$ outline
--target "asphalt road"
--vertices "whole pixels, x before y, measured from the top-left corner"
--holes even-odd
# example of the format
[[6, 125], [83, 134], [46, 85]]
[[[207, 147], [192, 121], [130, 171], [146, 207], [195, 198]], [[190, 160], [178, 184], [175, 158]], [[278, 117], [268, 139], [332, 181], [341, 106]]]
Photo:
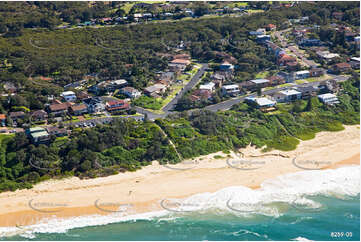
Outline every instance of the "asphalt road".
[[198, 71], [193, 77], [190, 82], [186, 84], [184, 88], [165, 106], [164, 106], [162, 110], [166, 113], [174, 109], [179, 100], [185, 93], [193, 88], [198, 83], [208, 67], [208, 64], [206, 63], [201, 63], [202, 66]]
[[314, 66], [318, 66], [318, 65], [315, 61], [307, 59], [308, 58], [305, 58], [303, 54], [299, 52], [299, 51], [298, 47], [294, 46], [289, 46], [288, 49], [304, 62], [307, 66], [311, 67]]

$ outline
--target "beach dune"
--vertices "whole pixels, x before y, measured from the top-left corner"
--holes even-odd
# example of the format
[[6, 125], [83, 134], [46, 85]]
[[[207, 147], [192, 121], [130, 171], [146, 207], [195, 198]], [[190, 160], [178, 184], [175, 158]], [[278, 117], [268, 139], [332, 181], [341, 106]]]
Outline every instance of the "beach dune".
[[107, 214], [123, 208], [136, 213], [161, 210], [160, 202], [164, 199], [183, 198], [199, 193], [212, 192], [231, 186], [247, 186], [254, 189], [258, 189], [264, 180], [274, 178], [280, 175], [304, 170], [321, 169], [331, 169], [347, 165], [360, 165], [360, 134], [359, 125], [355, 126], [345, 126], [345, 130], [338, 132], [319, 132], [314, 139], [301, 142], [295, 151], [284, 152], [275, 150], [264, 153], [259, 149], [249, 147], [240, 150], [243, 156], [232, 153], [226, 154], [220, 152], [186, 161], [181, 164], [166, 166], [160, 165], [156, 162], [136, 172], [128, 172], [102, 178], [80, 180], [75, 177], [59, 180], [49, 180], [36, 185], [32, 189], [0, 193], [0, 226], [19, 226], [38, 223], [43, 218], [61, 218], [94, 214]]

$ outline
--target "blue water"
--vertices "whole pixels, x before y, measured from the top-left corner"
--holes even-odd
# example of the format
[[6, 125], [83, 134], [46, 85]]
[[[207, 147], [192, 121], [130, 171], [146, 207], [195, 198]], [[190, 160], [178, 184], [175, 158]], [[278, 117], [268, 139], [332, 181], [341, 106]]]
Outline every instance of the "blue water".
[[[0, 240], [225, 240], [229, 241], [242, 240], [293, 240], [300, 237], [311, 240], [317, 240], [328, 241], [341, 240], [360, 241], [360, 196], [339, 198], [322, 196], [312, 197], [312, 200], [322, 204], [321, 209], [303, 209], [299, 207], [294, 207], [286, 203], [279, 203], [271, 205], [281, 212], [276, 216], [267, 216], [259, 214], [248, 214], [246, 217], [235, 212], [225, 211], [215, 211], [183, 213], [184, 214], [176, 213], [162, 217], [154, 218], [150, 220], [140, 220], [117, 223], [99, 226], [95, 226], [73, 229], [69, 230], [65, 233], [36, 233], [33, 238], [25, 238], [21, 236], [17, 236], [2, 238]], [[336, 237], [332, 237], [331, 232], [342, 232]]]

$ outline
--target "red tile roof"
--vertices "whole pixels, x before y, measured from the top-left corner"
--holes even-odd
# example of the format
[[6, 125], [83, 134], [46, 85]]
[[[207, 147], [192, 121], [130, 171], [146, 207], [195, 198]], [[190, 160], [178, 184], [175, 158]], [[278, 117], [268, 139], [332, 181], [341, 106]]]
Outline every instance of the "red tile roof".
[[190, 61], [189, 60], [181, 59], [175, 59], [170, 62], [173, 64], [182, 64], [186, 65], [190, 64]]
[[339, 63], [334, 65], [338, 68], [351, 68], [351, 65], [347, 63]]

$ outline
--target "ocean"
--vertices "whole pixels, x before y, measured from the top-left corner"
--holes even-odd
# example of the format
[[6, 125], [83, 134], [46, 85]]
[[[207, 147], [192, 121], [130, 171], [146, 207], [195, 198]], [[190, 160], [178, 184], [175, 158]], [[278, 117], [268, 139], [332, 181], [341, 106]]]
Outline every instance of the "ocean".
[[241, 186], [229, 187], [214, 193], [204, 193], [195, 195], [183, 200], [169, 200], [163, 203], [164, 210], [155, 212], [133, 215], [127, 215], [122, 212], [101, 216], [97, 215], [80, 217], [69, 219], [54, 219], [35, 225], [23, 227], [0, 228], [0, 240], [146, 240], [224, 240], [228, 241], [243, 240], [297, 240], [301, 241], [308, 240], [337, 241], [341, 240], [360, 241], [360, 175], [359, 166], [353, 166], [330, 170], [304, 171], [286, 175], [264, 182], [260, 189], [254, 190]]

